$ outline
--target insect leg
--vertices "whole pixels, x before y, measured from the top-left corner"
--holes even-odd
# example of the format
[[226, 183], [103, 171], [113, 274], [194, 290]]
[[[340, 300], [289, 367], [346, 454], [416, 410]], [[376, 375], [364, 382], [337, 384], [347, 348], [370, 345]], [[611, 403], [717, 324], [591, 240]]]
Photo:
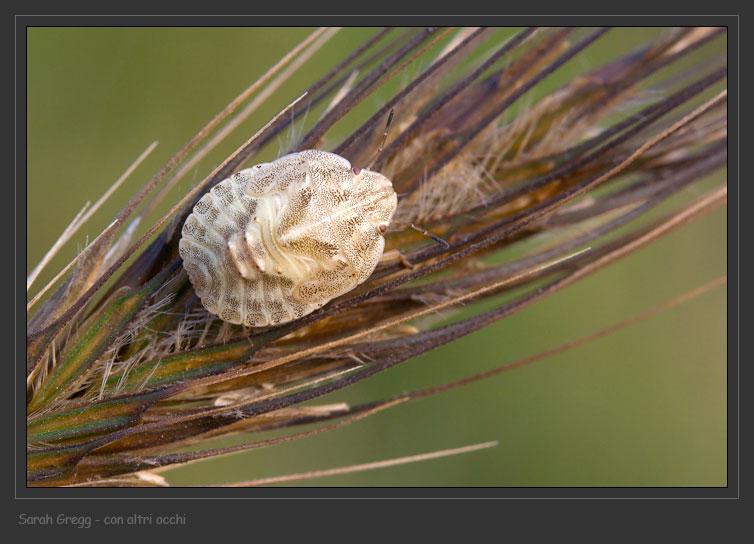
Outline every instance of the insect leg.
[[412, 264], [398, 249], [395, 249], [384, 252], [379, 261], [379, 264], [383, 264], [398, 260], [407, 268], [411, 270], [415, 269], [416, 265]]

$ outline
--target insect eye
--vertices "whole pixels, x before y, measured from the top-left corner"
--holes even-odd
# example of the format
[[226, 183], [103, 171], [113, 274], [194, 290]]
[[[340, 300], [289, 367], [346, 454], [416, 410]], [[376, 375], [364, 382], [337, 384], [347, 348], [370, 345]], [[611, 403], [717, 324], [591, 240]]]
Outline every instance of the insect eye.
[[362, 170], [360, 168], [354, 167], [352, 170], [353, 174], [358, 176], [361, 172]]
[[387, 225], [383, 224], [381, 224], [377, 227], [380, 232], [380, 233], [384, 234], [385, 233], [387, 229]]

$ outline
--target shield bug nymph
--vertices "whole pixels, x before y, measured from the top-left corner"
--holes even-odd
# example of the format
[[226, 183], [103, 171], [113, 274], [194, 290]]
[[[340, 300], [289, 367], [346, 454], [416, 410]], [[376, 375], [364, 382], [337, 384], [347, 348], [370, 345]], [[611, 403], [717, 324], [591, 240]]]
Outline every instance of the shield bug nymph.
[[252, 326], [278, 325], [306, 315], [362, 283], [372, 274], [384, 250], [384, 235], [396, 209], [397, 196], [389, 179], [377, 172], [352, 166], [348, 160], [336, 154], [318, 150], [305, 150], [242, 170], [216, 185], [198, 202], [184, 224], [179, 249], [188, 276], [205, 308], [225, 321]]

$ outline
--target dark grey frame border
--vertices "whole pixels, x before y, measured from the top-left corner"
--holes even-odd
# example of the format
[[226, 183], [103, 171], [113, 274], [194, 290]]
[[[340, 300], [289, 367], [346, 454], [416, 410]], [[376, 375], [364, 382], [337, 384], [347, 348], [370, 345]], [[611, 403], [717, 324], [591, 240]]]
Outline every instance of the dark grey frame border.
[[[739, 498], [739, 492], [739, 217], [739, 16], [617, 16], [463, 15], [283, 16], [279, 15], [227, 16], [158, 16], [16, 15], [14, 23], [15, 39], [15, 162], [14, 211], [5, 215], [4, 220], [15, 217], [15, 362], [13, 384], [15, 441], [14, 446], [15, 473], [12, 496], [16, 512], [50, 511], [76, 513], [84, 509], [93, 512], [163, 511], [167, 512], [202, 511], [201, 517], [210, 519], [210, 509], [231, 507], [226, 501], [205, 501], [201, 499], [403, 499], [649, 499]], [[25, 484], [25, 429], [19, 422], [25, 410], [23, 378], [25, 334], [20, 324], [26, 321], [23, 301], [26, 253], [26, 126], [26, 43], [25, 28], [32, 26], [316, 26], [324, 25], [351, 26], [401, 26], [454, 25], [519, 26], [531, 24], [543, 25], [630, 26], [674, 26], [697, 25], [728, 27], [729, 144], [728, 167], [732, 205], [728, 205], [728, 354], [728, 487], [724, 488], [330, 488], [201, 489], [197, 488], [153, 489], [73, 489], [27, 488]], [[117, 506], [110, 500], [100, 499], [119, 499]]]

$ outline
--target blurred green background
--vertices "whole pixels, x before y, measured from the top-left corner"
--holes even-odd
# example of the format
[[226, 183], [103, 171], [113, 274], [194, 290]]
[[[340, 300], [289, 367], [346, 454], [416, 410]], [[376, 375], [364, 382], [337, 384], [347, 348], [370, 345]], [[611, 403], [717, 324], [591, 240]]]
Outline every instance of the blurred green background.
[[[217, 483], [348, 465], [495, 440], [497, 448], [438, 460], [292, 484], [310, 486], [726, 486], [726, 287], [720, 287], [679, 307], [564, 354], [449, 393], [393, 408], [341, 429], [299, 441], [183, 467], [163, 473], [171, 483], [182, 485]], [[36, 288], [43, 285], [109, 222], [130, 196], [203, 125], [243, 89], [313, 30], [304, 28], [28, 28], [27, 272], [31, 270], [86, 201], [95, 201], [153, 140], [160, 140], [157, 149], [39, 277]], [[484, 330], [387, 371], [320, 402], [364, 402], [458, 378], [533, 354], [622, 320], [726, 273], [726, 213], [723, 208], [676, 232], [614, 266]], [[346, 27], [330, 41], [176, 189], [171, 203], [312, 82], [375, 30]], [[547, 89], [658, 35], [660, 29], [614, 29], [535, 91], [532, 101]], [[325, 146], [330, 149], [362, 119], [391, 96], [390, 84], [373, 95], [338, 126]], [[273, 159], [285, 144], [285, 137], [265, 151], [259, 160]], [[311, 111], [307, 127], [317, 118]]]

